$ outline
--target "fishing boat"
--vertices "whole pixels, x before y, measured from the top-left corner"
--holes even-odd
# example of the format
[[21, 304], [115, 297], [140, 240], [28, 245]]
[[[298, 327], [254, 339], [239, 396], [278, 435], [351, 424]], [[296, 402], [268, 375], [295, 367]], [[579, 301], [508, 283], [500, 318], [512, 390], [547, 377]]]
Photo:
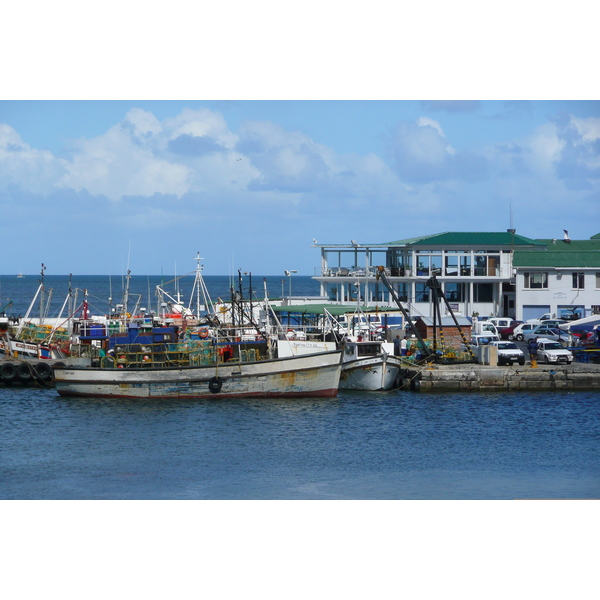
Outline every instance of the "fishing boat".
[[[341, 353], [339, 349], [318, 348], [311, 353], [279, 352], [276, 338], [260, 328], [238, 299], [232, 306], [227, 322], [223, 317], [224, 313], [216, 314], [202, 277], [199, 254], [194, 289], [203, 299], [185, 310], [173, 311], [156, 319], [135, 319], [127, 316], [116, 330], [111, 323], [82, 324], [80, 329], [78, 358], [73, 357], [54, 365], [55, 388], [61, 396], [91, 396], [125, 398], [255, 398], [332, 397], [337, 395], [341, 369]], [[168, 297], [161, 288], [161, 297], [171, 301], [172, 306], [184, 307], [179, 297]], [[160, 303], [169, 306], [167, 301]]]
[[401, 359], [386, 352], [381, 341], [345, 341], [342, 345], [342, 370], [339, 389], [373, 391], [386, 391], [398, 387], [401, 365]]
[[256, 348], [241, 348], [239, 341], [235, 352], [233, 344], [218, 345], [206, 340], [186, 350], [172, 345], [156, 344], [154, 348], [144, 344], [134, 348], [116, 347], [113, 356], [105, 356], [99, 366], [78, 366], [65, 363], [54, 366], [55, 390], [62, 396], [137, 398], [194, 398], [198, 399], [253, 398], [333, 397], [337, 395], [341, 370], [340, 351], [334, 351], [269, 359], [262, 359]]

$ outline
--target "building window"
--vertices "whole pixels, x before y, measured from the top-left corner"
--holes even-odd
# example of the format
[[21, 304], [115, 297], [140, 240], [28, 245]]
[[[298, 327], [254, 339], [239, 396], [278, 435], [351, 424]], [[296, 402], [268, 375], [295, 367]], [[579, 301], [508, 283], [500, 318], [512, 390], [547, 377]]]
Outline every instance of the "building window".
[[548, 288], [548, 272], [542, 272], [532, 273], [524, 272], [524, 288], [529, 289], [544, 289]]
[[600, 272], [597, 272], [596, 275], [596, 289], [600, 289]]
[[479, 284], [474, 284], [473, 289], [474, 302], [493, 302], [493, 284], [489, 283], [481, 283]]
[[415, 283], [415, 302], [429, 302], [430, 298], [430, 290], [425, 283]]
[[447, 255], [445, 258], [445, 276], [458, 276], [458, 255]]
[[459, 283], [449, 283], [445, 283], [445, 288], [444, 292], [447, 302], [463, 302], [465, 299], [465, 284]]
[[575, 272], [572, 274], [573, 284], [573, 289], [584, 289], [585, 287], [585, 280], [584, 273], [582, 272]]
[[442, 257], [441, 253], [437, 254], [431, 254], [419, 251], [417, 251], [417, 276], [442, 275]]
[[460, 276], [471, 276], [471, 255], [460, 256]]
[[397, 291], [398, 299], [403, 302], [408, 302], [408, 284], [406, 283], [398, 283], [397, 286]]

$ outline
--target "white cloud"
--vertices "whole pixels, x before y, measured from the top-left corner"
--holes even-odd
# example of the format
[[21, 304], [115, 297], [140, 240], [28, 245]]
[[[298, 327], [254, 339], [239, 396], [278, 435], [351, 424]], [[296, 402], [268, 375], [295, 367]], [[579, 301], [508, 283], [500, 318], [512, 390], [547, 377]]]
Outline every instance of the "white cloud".
[[67, 165], [65, 161], [56, 159], [51, 152], [32, 148], [22, 140], [18, 133], [10, 126], [0, 123], [0, 186], [5, 187], [12, 185], [22, 185], [32, 192], [45, 194], [51, 192], [57, 180], [63, 173]]

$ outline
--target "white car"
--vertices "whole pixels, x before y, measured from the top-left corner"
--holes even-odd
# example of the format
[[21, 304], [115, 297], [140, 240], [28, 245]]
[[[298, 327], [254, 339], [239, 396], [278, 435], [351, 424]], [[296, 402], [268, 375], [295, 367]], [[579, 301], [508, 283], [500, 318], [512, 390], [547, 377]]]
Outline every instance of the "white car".
[[514, 328], [513, 333], [508, 336], [508, 339], [511, 340], [515, 339], [519, 341], [523, 341], [525, 339], [525, 335], [540, 325], [540, 323], [521, 323]]
[[563, 347], [560, 342], [547, 339], [537, 339], [538, 347], [538, 360], [543, 360], [546, 364], [555, 363], [564, 363], [569, 364], [573, 361], [573, 356], [571, 352]]
[[496, 346], [498, 349], [498, 365], [506, 364], [511, 365], [516, 362], [520, 365], [525, 365], [525, 356], [523, 352], [514, 342], [506, 341], [493, 341], [488, 344], [491, 346]]

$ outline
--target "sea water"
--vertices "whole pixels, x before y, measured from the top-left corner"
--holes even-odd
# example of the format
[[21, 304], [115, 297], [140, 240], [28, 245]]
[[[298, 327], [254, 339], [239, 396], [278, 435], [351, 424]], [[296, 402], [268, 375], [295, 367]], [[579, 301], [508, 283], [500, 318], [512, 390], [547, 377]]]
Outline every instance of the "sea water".
[[211, 400], [131, 400], [60, 398], [53, 389], [14, 388], [0, 390], [0, 499], [427, 499], [600, 498], [600, 395], [595, 392], [428, 394], [394, 391], [386, 393], [341, 392], [335, 399]]
[[[60, 398], [53, 389], [14, 387], [0, 389], [0, 499], [292, 499], [296, 500], [393, 499], [559, 499], [600, 498], [600, 392], [414, 393], [397, 390], [384, 393], [341, 391], [336, 398], [321, 399], [151, 400]], [[123, 288], [107, 277], [72, 277], [71, 286], [88, 290], [92, 312], [102, 314], [108, 297], [118, 298]], [[9, 313], [25, 314], [38, 286], [37, 278], [2, 277], [0, 298], [14, 300]], [[45, 277], [46, 287], [55, 289], [47, 316], [57, 316], [69, 285], [68, 277]], [[130, 293], [144, 295], [145, 303], [152, 307], [154, 287], [167, 277], [132, 277]], [[292, 277], [292, 295], [317, 295], [319, 287], [311, 278]], [[227, 296], [231, 283], [227, 277], [205, 278], [212, 298]], [[288, 294], [289, 278], [267, 278], [269, 296]], [[252, 288], [262, 288], [262, 278], [254, 278]], [[248, 297], [248, 277], [243, 280], [243, 295]], [[181, 293], [192, 293], [189, 279]]]

